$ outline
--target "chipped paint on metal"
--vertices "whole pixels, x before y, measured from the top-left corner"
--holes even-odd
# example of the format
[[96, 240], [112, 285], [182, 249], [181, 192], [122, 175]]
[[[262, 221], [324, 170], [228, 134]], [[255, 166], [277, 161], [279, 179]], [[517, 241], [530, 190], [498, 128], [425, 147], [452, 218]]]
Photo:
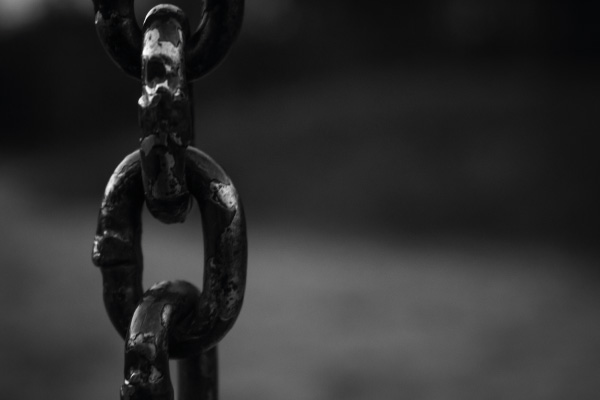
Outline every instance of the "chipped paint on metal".
[[171, 304], [167, 304], [163, 306], [163, 307], [160, 318], [161, 322], [161, 325], [166, 328], [168, 325], [169, 320], [173, 310]]
[[145, 332], [136, 334], [127, 341], [126, 351], [135, 351], [137, 354], [142, 355], [148, 360], [154, 360], [157, 354], [156, 335], [152, 333]]
[[215, 181], [210, 182], [210, 190], [212, 194], [211, 199], [218, 204], [226, 208], [230, 209], [234, 209], [237, 205], [237, 194], [235, 189], [233, 185]]
[[163, 379], [163, 374], [153, 365], [151, 368], [150, 377], [149, 375], [148, 381], [151, 383], [156, 383]]
[[161, 33], [159, 29], [149, 29], [145, 32], [144, 39], [145, 44], [142, 51], [142, 58], [149, 58], [156, 55], [160, 55], [172, 59], [179, 59], [181, 51], [180, 45], [183, 41], [183, 34], [180, 29], [178, 32], [179, 36], [179, 43], [174, 43], [169, 40], [161, 40]]

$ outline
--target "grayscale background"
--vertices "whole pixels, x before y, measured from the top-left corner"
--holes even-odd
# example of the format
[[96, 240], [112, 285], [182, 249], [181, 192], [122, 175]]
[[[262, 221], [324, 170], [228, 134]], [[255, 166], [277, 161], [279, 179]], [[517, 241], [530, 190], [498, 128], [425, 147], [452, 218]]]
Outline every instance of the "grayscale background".
[[[246, 300], [238, 322], [220, 345], [220, 396], [227, 400], [334, 400], [597, 399], [600, 388], [599, 162], [596, 136], [600, 130], [600, 3], [591, 1], [491, 0], [362, 1], [346, 0], [247, 0], [245, 21], [240, 37], [221, 67], [195, 84], [196, 145], [217, 160], [233, 179], [245, 203], [249, 227], [249, 262]], [[142, 88], [111, 62], [96, 37], [91, 0], [0, 0], [0, 296], [3, 309], [0, 325], [0, 399], [116, 400], [123, 376], [123, 344], [103, 310], [100, 273], [90, 262], [97, 213], [105, 184], [117, 164], [138, 146], [137, 103]], [[175, 278], [201, 283], [202, 246], [200, 218], [197, 211], [185, 225], [165, 226], [144, 215], [145, 284]], [[202, 2], [176, 1], [197, 25]], [[139, 20], [159, 1], [136, 1]]]

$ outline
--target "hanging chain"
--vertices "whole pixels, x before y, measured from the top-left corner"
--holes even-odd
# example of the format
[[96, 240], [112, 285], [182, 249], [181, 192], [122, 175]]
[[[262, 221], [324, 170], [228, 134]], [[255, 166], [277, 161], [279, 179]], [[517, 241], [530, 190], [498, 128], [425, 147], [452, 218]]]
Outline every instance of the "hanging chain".
[[[138, 102], [141, 131], [140, 148], [126, 157], [116, 169], [107, 185], [100, 209], [92, 256], [94, 264], [100, 268], [103, 276], [103, 298], [110, 320], [125, 341], [124, 383], [121, 388], [121, 400], [174, 399], [169, 369], [169, 358], [179, 359], [180, 400], [217, 400], [217, 344], [233, 326], [240, 311], [244, 296], [246, 276], [247, 248], [244, 212], [235, 187], [220, 166], [206, 154], [193, 147], [193, 117], [190, 82], [206, 74], [222, 60], [238, 34], [242, 19], [243, 0], [207, 0], [199, 28], [191, 34], [185, 14], [173, 5], [160, 5], [149, 11], [141, 31], [135, 20], [132, 0], [94, 0], [97, 32], [111, 58], [127, 73], [142, 81], [142, 95]], [[204, 241], [204, 276], [202, 290], [185, 281], [160, 282], [144, 292], [142, 285], [141, 211], [144, 203], [154, 217], [165, 223], [184, 222], [194, 198], [201, 212]]]

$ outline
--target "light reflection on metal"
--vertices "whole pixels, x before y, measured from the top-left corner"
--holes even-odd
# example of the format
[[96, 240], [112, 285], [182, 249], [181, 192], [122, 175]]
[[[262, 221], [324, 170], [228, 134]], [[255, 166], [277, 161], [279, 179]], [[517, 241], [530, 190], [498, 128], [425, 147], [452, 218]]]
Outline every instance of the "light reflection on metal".
[[[153, 8], [146, 18], [138, 47], [131, 1], [95, 0], [98, 31], [109, 53], [126, 72], [139, 72], [142, 82], [142, 94], [138, 103], [142, 135], [139, 150], [127, 156], [115, 170], [106, 188], [99, 215], [93, 251], [93, 261], [102, 271], [104, 301], [110, 320], [125, 341], [125, 365], [121, 399], [174, 399], [168, 362], [170, 358], [180, 359], [179, 380], [181, 400], [217, 400], [217, 344], [233, 326], [241, 309], [245, 291], [247, 254], [246, 228], [243, 208], [234, 185], [218, 164], [203, 152], [191, 146], [193, 137], [192, 109], [188, 76], [190, 58], [201, 64], [203, 60], [212, 60], [212, 66], [204, 64], [191, 69], [195, 75], [214, 66], [214, 61], [223, 57], [222, 50], [232, 42], [241, 22], [242, 1], [208, 1], [201, 28], [190, 38], [185, 15], [175, 6], [163, 5]], [[186, 218], [193, 198], [197, 201], [202, 217], [204, 244], [204, 279], [201, 291], [190, 283], [178, 280], [158, 283], [144, 293], [142, 283], [141, 210], [145, 202], [153, 216], [166, 223], [181, 222]], [[230, 32], [233, 26], [235, 34], [215, 39], [215, 32]], [[195, 55], [201, 48], [215, 50], [215, 54]], [[229, 9], [233, 14], [225, 19], [220, 13]], [[135, 50], [140, 64], [131, 62]], [[120, 46], [115, 43], [120, 38], [125, 40]]]

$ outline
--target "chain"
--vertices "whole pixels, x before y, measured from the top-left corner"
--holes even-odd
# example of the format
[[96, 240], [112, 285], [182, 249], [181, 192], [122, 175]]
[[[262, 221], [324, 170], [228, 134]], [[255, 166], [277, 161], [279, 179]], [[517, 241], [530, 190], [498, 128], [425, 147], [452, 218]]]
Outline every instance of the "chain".
[[[140, 148], [127, 156], [114, 171], [107, 185], [101, 205], [92, 256], [93, 261], [102, 271], [104, 303], [111, 322], [125, 341], [124, 383], [121, 388], [121, 400], [170, 399], [174, 397], [169, 368], [169, 358], [179, 359], [180, 400], [217, 400], [217, 344], [233, 326], [241, 309], [245, 290], [247, 254], [246, 228], [243, 208], [234, 185], [219, 165], [206, 154], [193, 147], [193, 118], [190, 82], [206, 74], [222, 60], [239, 32], [242, 20], [243, 0], [207, 0], [199, 28], [191, 34], [185, 14], [173, 5], [159, 5], [148, 12], [142, 29], [136, 24], [132, 0], [94, 0], [97, 32], [107, 52], [126, 73], [142, 81], [142, 94], [138, 103], [141, 137]], [[141, 210], [145, 203], [152, 216], [165, 223], [184, 222], [195, 198], [201, 213], [204, 241], [204, 275], [202, 291], [186, 281], [169, 281], [156, 284], [144, 293], [142, 285]]]

